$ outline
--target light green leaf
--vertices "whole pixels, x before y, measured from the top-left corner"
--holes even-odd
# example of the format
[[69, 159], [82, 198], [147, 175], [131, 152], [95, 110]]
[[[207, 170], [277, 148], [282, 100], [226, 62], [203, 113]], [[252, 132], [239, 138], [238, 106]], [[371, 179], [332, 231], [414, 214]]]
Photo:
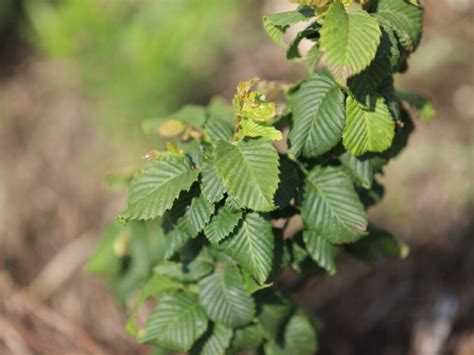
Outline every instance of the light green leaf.
[[162, 296], [157, 306], [148, 318], [144, 332], [140, 337], [141, 342], [152, 343], [169, 350], [186, 352], [190, 350], [195, 341], [206, 331], [208, 322], [206, 316], [199, 303], [197, 295], [189, 292], [182, 291], [172, 294], [166, 294]]
[[338, 251], [337, 247], [327, 240], [319, 235], [316, 231], [306, 230], [303, 235], [304, 240], [307, 250], [309, 254], [318, 265], [326, 270], [331, 274], [334, 274], [336, 271], [336, 264], [335, 259]]
[[333, 167], [323, 168], [317, 167], [311, 171], [307, 178], [305, 186], [304, 200], [302, 206], [302, 214], [305, 224], [308, 229], [316, 231], [321, 236], [333, 243], [337, 244], [353, 242], [366, 234], [367, 222], [367, 215], [349, 177], [339, 169]]
[[181, 191], [189, 189], [198, 176], [198, 171], [193, 169], [188, 159], [184, 156], [168, 155], [161, 159], [153, 161], [149, 166], [145, 167], [143, 171], [134, 177], [131, 183], [128, 199], [128, 208], [124, 215], [125, 218], [145, 220], [162, 216], [165, 211], [172, 207], [174, 201], [179, 195]]
[[253, 319], [255, 312], [255, 305], [253, 300], [246, 292], [241, 275], [236, 267], [229, 265], [220, 265], [215, 269], [214, 273], [201, 280], [200, 287], [199, 298], [203, 308], [209, 318], [214, 321], [230, 327], [235, 327], [242, 326], [248, 323]]
[[244, 137], [251, 137], [255, 138], [260, 137], [267, 139], [271, 141], [278, 141], [282, 139], [282, 134], [279, 130], [272, 126], [267, 126], [258, 123], [250, 119], [245, 119], [241, 121], [241, 128], [237, 134], [236, 137], [240, 140], [244, 139]]
[[241, 211], [234, 211], [226, 207], [222, 207], [218, 212], [212, 219], [210, 223], [205, 227], [204, 232], [205, 236], [212, 244], [216, 244], [225, 239], [235, 228], [243, 216]]
[[395, 123], [382, 97], [378, 96], [371, 97], [370, 107], [361, 105], [354, 97], [348, 96], [346, 103], [346, 125], [344, 129], [343, 138], [344, 147], [354, 156], [359, 156], [367, 152], [383, 152], [391, 147], [395, 134]]
[[203, 347], [200, 353], [202, 355], [224, 355], [226, 350], [229, 346], [233, 335], [233, 330], [223, 325], [216, 323], [214, 326], [212, 335], [206, 342]]
[[303, 83], [294, 98], [293, 105], [293, 117], [294, 125], [289, 134], [289, 138], [291, 143], [291, 149], [295, 155], [303, 155], [307, 157], [316, 157], [328, 151], [338, 144], [341, 138], [344, 125], [344, 96], [337, 84], [329, 75], [317, 73]]
[[419, 6], [404, 0], [378, 0], [377, 7], [375, 15], [381, 24], [393, 28], [399, 37], [403, 46], [410, 51], [415, 50], [420, 41], [422, 33], [424, 10]]
[[320, 48], [324, 53], [324, 57], [325, 61], [333, 72], [339, 77], [347, 78], [360, 72], [368, 66], [374, 58], [380, 41], [381, 33], [378, 23], [375, 19], [366, 12], [362, 10], [354, 11], [347, 13], [343, 5], [340, 1], [336, 1], [330, 7], [327, 12], [321, 31]]
[[278, 173], [279, 160], [277, 152], [269, 142], [261, 139], [237, 143], [236, 145], [221, 141], [217, 143], [216, 154], [215, 168], [223, 183], [230, 195], [241, 205], [256, 211], [270, 211], [274, 209], [273, 199], [279, 182]]
[[274, 244], [274, 238], [272, 230], [271, 222], [256, 213], [248, 213], [245, 217], [239, 229], [227, 240], [222, 243], [223, 250], [230, 255], [246, 270], [253, 275], [260, 284], [264, 284], [272, 268]]

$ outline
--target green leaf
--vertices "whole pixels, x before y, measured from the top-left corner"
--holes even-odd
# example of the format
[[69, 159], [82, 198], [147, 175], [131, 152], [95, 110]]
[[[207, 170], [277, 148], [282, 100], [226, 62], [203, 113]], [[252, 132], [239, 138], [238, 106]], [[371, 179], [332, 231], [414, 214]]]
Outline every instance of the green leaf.
[[209, 202], [205, 196], [202, 194], [193, 199], [190, 206], [187, 209], [183, 218], [181, 225], [184, 230], [193, 238], [197, 236], [199, 232], [202, 231], [209, 221], [214, 211], [215, 206]]
[[259, 324], [252, 324], [245, 327], [241, 328], [235, 330], [234, 338], [233, 338], [231, 343], [231, 347], [229, 351], [230, 354], [239, 354], [245, 350], [250, 350], [258, 348], [263, 341], [264, 334]]
[[253, 300], [246, 292], [241, 275], [236, 267], [229, 265], [220, 265], [215, 269], [214, 273], [201, 280], [199, 284], [200, 288], [199, 297], [201, 304], [209, 319], [227, 326], [234, 327], [242, 326], [248, 323], [253, 319], [255, 312], [255, 305]]
[[410, 51], [413, 51], [418, 45], [421, 39], [423, 23], [423, 10], [420, 6], [412, 4], [404, 0], [379, 0], [377, 3], [376, 13], [374, 14], [381, 24], [393, 28], [399, 37], [403, 46]]
[[264, 16], [263, 21], [264, 29], [269, 37], [277, 44], [285, 48], [288, 47], [284, 40], [284, 34], [289, 26], [301, 22], [306, 21], [315, 16], [314, 11], [311, 7], [304, 6], [295, 11], [291, 11]]
[[90, 273], [104, 277], [114, 277], [120, 273], [122, 266], [122, 253], [117, 253], [117, 243], [127, 243], [130, 236], [127, 228], [125, 228], [116, 221], [108, 226], [99, 243], [93, 255], [88, 261], [85, 267], [85, 270]]
[[384, 79], [392, 74], [392, 68], [397, 65], [400, 57], [400, 52], [398, 48], [398, 42], [393, 32], [389, 29], [383, 28], [381, 40], [375, 57], [368, 67], [358, 74], [348, 79], [348, 85], [353, 96], [357, 98], [361, 103], [365, 103], [367, 96], [373, 94], [382, 81]]
[[304, 355], [313, 355], [317, 349], [317, 345], [316, 332], [308, 318], [304, 313], [301, 311], [292, 316], [286, 327], [284, 335], [284, 342], [283, 346], [274, 340], [267, 342], [264, 348], [266, 355], [283, 355], [287, 354]]
[[239, 131], [236, 136], [240, 141], [246, 137], [250, 137], [254, 138], [261, 137], [268, 140], [273, 141], [280, 141], [282, 138], [282, 134], [279, 130], [272, 126], [267, 126], [256, 122], [250, 119], [245, 119], [241, 121], [241, 127]]
[[132, 305], [130, 315], [126, 327], [127, 333], [133, 336], [137, 336], [138, 332], [138, 328], [136, 322], [137, 314], [140, 307], [146, 300], [153, 297], [157, 297], [164, 292], [169, 291], [180, 289], [181, 285], [172, 279], [162, 275], [153, 275], [147, 282], [144, 286], [139, 295]]
[[225, 121], [211, 120], [207, 123], [206, 122], [205, 131], [206, 137], [208, 141], [214, 144], [220, 140], [227, 141], [231, 140], [234, 128], [231, 124]]
[[356, 157], [352, 156], [349, 152], [346, 152], [339, 157], [339, 159], [345, 168], [346, 167], [352, 176], [354, 176], [356, 180], [360, 185], [366, 189], [371, 189], [373, 183], [374, 177], [374, 165], [370, 157]]
[[174, 200], [178, 197], [180, 192], [189, 189], [198, 176], [198, 171], [192, 169], [189, 159], [183, 156], [167, 155], [161, 159], [153, 161], [149, 166], [145, 167], [143, 171], [134, 177], [131, 184], [128, 199], [128, 208], [124, 215], [126, 218], [144, 220], [155, 218], [163, 215], [164, 212], [172, 207]]
[[358, 239], [366, 234], [367, 222], [367, 218], [366, 213], [356, 193], [350, 178], [338, 168], [331, 167], [323, 168], [317, 167], [311, 171], [306, 180], [305, 187], [304, 200], [302, 206], [302, 215], [307, 228], [315, 231], [321, 236], [333, 243], [338, 244], [352, 242]]
[[230, 255], [246, 270], [253, 275], [260, 284], [264, 283], [271, 271], [272, 267], [274, 244], [274, 239], [271, 222], [256, 213], [248, 213], [245, 217], [237, 231], [228, 239], [222, 243], [223, 250]]
[[307, 250], [309, 254], [318, 265], [323, 268], [331, 274], [335, 274], [336, 270], [336, 264], [335, 259], [338, 252], [338, 248], [330, 242], [324, 238], [320, 236], [318, 232], [310, 230], [306, 230], [303, 235], [304, 240]]
[[371, 107], [363, 106], [354, 97], [348, 96], [346, 103], [346, 125], [344, 129], [343, 138], [344, 147], [354, 156], [359, 156], [367, 152], [383, 152], [391, 147], [395, 132], [395, 124], [387, 107], [382, 97], [376, 96], [371, 97]]
[[206, 342], [203, 347], [200, 353], [202, 355], [224, 355], [226, 350], [230, 345], [233, 334], [233, 330], [223, 325], [216, 323], [213, 328], [213, 332], [210, 338]]
[[167, 294], [162, 296], [157, 306], [148, 318], [144, 332], [140, 337], [141, 342], [151, 343], [170, 350], [186, 352], [190, 350], [195, 341], [206, 331], [208, 322], [206, 316], [199, 303], [197, 295], [189, 292], [182, 291], [172, 294]]
[[204, 232], [205, 235], [211, 244], [216, 244], [220, 242], [230, 235], [240, 221], [242, 217], [242, 211], [234, 211], [226, 207], [222, 207], [218, 212], [212, 219], [210, 223], [205, 227]]
[[269, 211], [274, 209], [273, 198], [279, 182], [278, 173], [279, 160], [277, 152], [269, 142], [260, 139], [241, 142], [235, 145], [222, 141], [218, 142], [216, 150], [216, 155], [215, 168], [223, 183], [230, 195], [241, 205], [256, 211]]
[[282, 333], [283, 327], [287, 321], [291, 312], [293, 311], [294, 305], [288, 298], [283, 296], [281, 293], [271, 292], [265, 292], [257, 301], [260, 306], [260, 310], [257, 316], [260, 324], [265, 334], [266, 338], [271, 339], [277, 339]]
[[207, 199], [211, 203], [215, 203], [221, 200], [225, 192], [225, 188], [223, 184], [221, 179], [212, 165], [213, 161], [207, 163], [202, 167], [201, 174], [202, 175], [201, 186], [202, 193]]
[[303, 83], [294, 98], [293, 105], [293, 116], [294, 126], [289, 133], [289, 137], [291, 144], [291, 149], [296, 156], [302, 154], [306, 157], [316, 157], [325, 153], [337, 145], [341, 138], [344, 125], [344, 96], [337, 84], [329, 75], [317, 73]]
[[419, 94], [410, 92], [396, 92], [397, 96], [402, 100], [406, 102], [409, 106], [415, 110], [419, 118], [426, 121], [429, 121], [436, 117], [437, 113], [431, 101], [427, 98]]
[[354, 11], [347, 13], [343, 5], [340, 1], [336, 1], [331, 5], [326, 14], [321, 31], [320, 48], [324, 53], [324, 57], [325, 61], [334, 73], [339, 77], [350, 77], [360, 72], [368, 66], [374, 58], [380, 41], [381, 31], [376, 20], [366, 12], [362, 10]]
[[311, 355], [315, 353], [317, 349], [317, 343], [315, 330], [307, 316], [302, 312], [297, 312], [290, 320], [286, 327], [284, 336], [285, 340], [285, 348], [291, 351], [291, 354], [296, 355]]

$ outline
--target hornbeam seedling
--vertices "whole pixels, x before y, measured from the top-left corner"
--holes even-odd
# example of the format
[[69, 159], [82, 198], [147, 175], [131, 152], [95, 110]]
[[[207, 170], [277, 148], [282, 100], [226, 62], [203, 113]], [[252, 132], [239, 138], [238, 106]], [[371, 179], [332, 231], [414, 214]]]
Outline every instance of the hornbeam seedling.
[[[405, 257], [407, 247], [367, 221], [367, 209], [381, 200], [384, 191], [378, 179], [386, 164], [404, 148], [413, 129], [410, 112], [429, 120], [434, 112], [430, 102], [418, 95], [398, 92], [394, 87], [394, 75], [407, 69], [407, 58], [418, 46], [422, 34], [423, 10], [418, 1], [392, 0], [367, 1], [299, 0], [299, 7], [293, 11], [268, 15], [263, 18], [264, 29], [277, 44], [285, 48], [289, 60], [305, 61], [310, 75], [293, 86], [254, 79], [240, 83], [231, 106], [216, 98], [207, 107], [187, 106], [167, 119], [149, 121], [144, 124], [145, 131], [169, 140], [167, 151], [147, 153], [147, 164], [130, 180], [127, 210], [108, 229], [87, 269], [107, 278], [112, 289], [122, 302], [134, 298], [127, 330], [140, 341], [164, 350], [215, 355], [252, 350], [269, 354], [314, 354], [317, 350], [317, 322], [291, 299], [293, 285], [280, 277], [283, 271], [291, 268], [303, 281], [322, 272], [335, 273], [337, 255], [344, 253], [370, 260], [378, 256]], [[307, 26], [288, 44], [284, 37], [289, 26], [302, 22]], [[156, 301], [145, 322], [140, 322], [137, 315], [144, 302], [150, 299]], [[304, 57], [299, 48], [302, 41], [312, 45]]]

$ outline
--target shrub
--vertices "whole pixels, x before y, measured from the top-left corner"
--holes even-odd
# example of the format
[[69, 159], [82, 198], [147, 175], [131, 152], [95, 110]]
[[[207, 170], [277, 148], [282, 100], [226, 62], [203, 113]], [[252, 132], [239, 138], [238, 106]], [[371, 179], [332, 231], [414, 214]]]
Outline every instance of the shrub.
[[[298, 283], [321, 272], [336, 273], [336, 255], [344, 252], [370, 261], [379, 256], [404, 257], [409, 250], [387, 232], [368, 223], [366, 210], [383, 198], [383, 188], [377, 180], [385, 165], [405, 147], [413, 127], [408, 108], [429, 119], [433, 112], [429, 102], [417, 95], [396, 92], [392, 75], [407, 69], [406, 60], [419, 45], [424, 11], [417, 1], [385, 0], [366, 2], [305, 0], [296, 10], [264, 16], [264, 29], [276, 43], [286, 48], [288, 59], [305, 60], [310, 72], [309, 77], [293, 86], [254, 79], [240, 83], [231, 108], [218, 98], [207, 107], [187, 106], [165, 121], [147, 122], [147, 129], [169, 139], [167, 152], [148, 152], [146, 166], [130, 180], [127, 210], [109, 228], [96, 255], [89, 263], [89, 270], [108, 277], [111, 286], [123, 301], [144, 284], [134, 303], [127, 329], [141, 341], [166, 350], [210, 354], [237, 353], [243, 350], [260, 350], [268, 354], [311, 354], [317, 351], [317, 322], [291, 300], [292, 284], [280, 276], [288, 268], [299, 274]], [[150, 298], [156, 300], [156, 306], [141, 329], [136, 325], [136, 315], [141, 303]], [[283, 39], [288, 27], [299, 22], [308, 24], [289, 45]], [[303, 59], [298, 48], [302, 40], [312, 42], [312, 47]]]

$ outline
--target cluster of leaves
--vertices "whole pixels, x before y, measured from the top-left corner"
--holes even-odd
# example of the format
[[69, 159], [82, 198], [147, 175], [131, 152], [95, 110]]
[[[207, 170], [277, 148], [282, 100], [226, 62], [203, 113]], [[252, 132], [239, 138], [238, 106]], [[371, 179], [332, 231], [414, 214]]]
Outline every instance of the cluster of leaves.
[[[369, 224], [366, 211], [383, 197], [383, 188], [377, 180], [385, 165], [406, 145], [413, 126], [408, 108], [419, 109], [422, 116], [431, 116], [427, 101], [418, 96], [395, 92], [392, 75], [405, 69], [408, 56], [417, 46], [421, 37], [423, 10], [419, 4], [402, 0], [381, 0], [357, 4], [350, 1], [307, 0], [295, 11], [265, 16], [264, 25], [271, 38], [288, 49], [288, 58], [301, 58], [298, 47], [302, 40], [310, 40], [313, 46], [306, 61], [312, 63], [310, 77], [291, 87], [252, 79], [240, 84], [230, 107], [217, 98], [207, 107], [187, 106], [166, 120], [146, 122], [145, 129], [170, 139], [167, 152], [148, 152], [146, 166], [130, 180], [127, 210], [119, 218], [126, 226], [113, 225], [89, 266], [90, 270], [108, 276], [112, 286], [125, 300], [139, 284], [145, 284], [135, 301], [127, 330], [141, 341], [166, 350], [212, 354], [236, 353], [253, 349], [269, 354], [313, 354], [317, 349], [317, 323], [291, 300], [290, 288], [279, 276], [288, 268], [307, 277], [319, 272], [336, 273], [336, 256], [344, 252], [370, 261], [379, 256], [404, 257], [408, 249], [388, 233]], [[143, 327], [136, 325], [139, 306], [152, 297], [157, 303]], [[288, 26], [305, 21], [309, 24], [288, 46], [283, 39]], [[313, 71], [319, 57], [323, 70]]]

